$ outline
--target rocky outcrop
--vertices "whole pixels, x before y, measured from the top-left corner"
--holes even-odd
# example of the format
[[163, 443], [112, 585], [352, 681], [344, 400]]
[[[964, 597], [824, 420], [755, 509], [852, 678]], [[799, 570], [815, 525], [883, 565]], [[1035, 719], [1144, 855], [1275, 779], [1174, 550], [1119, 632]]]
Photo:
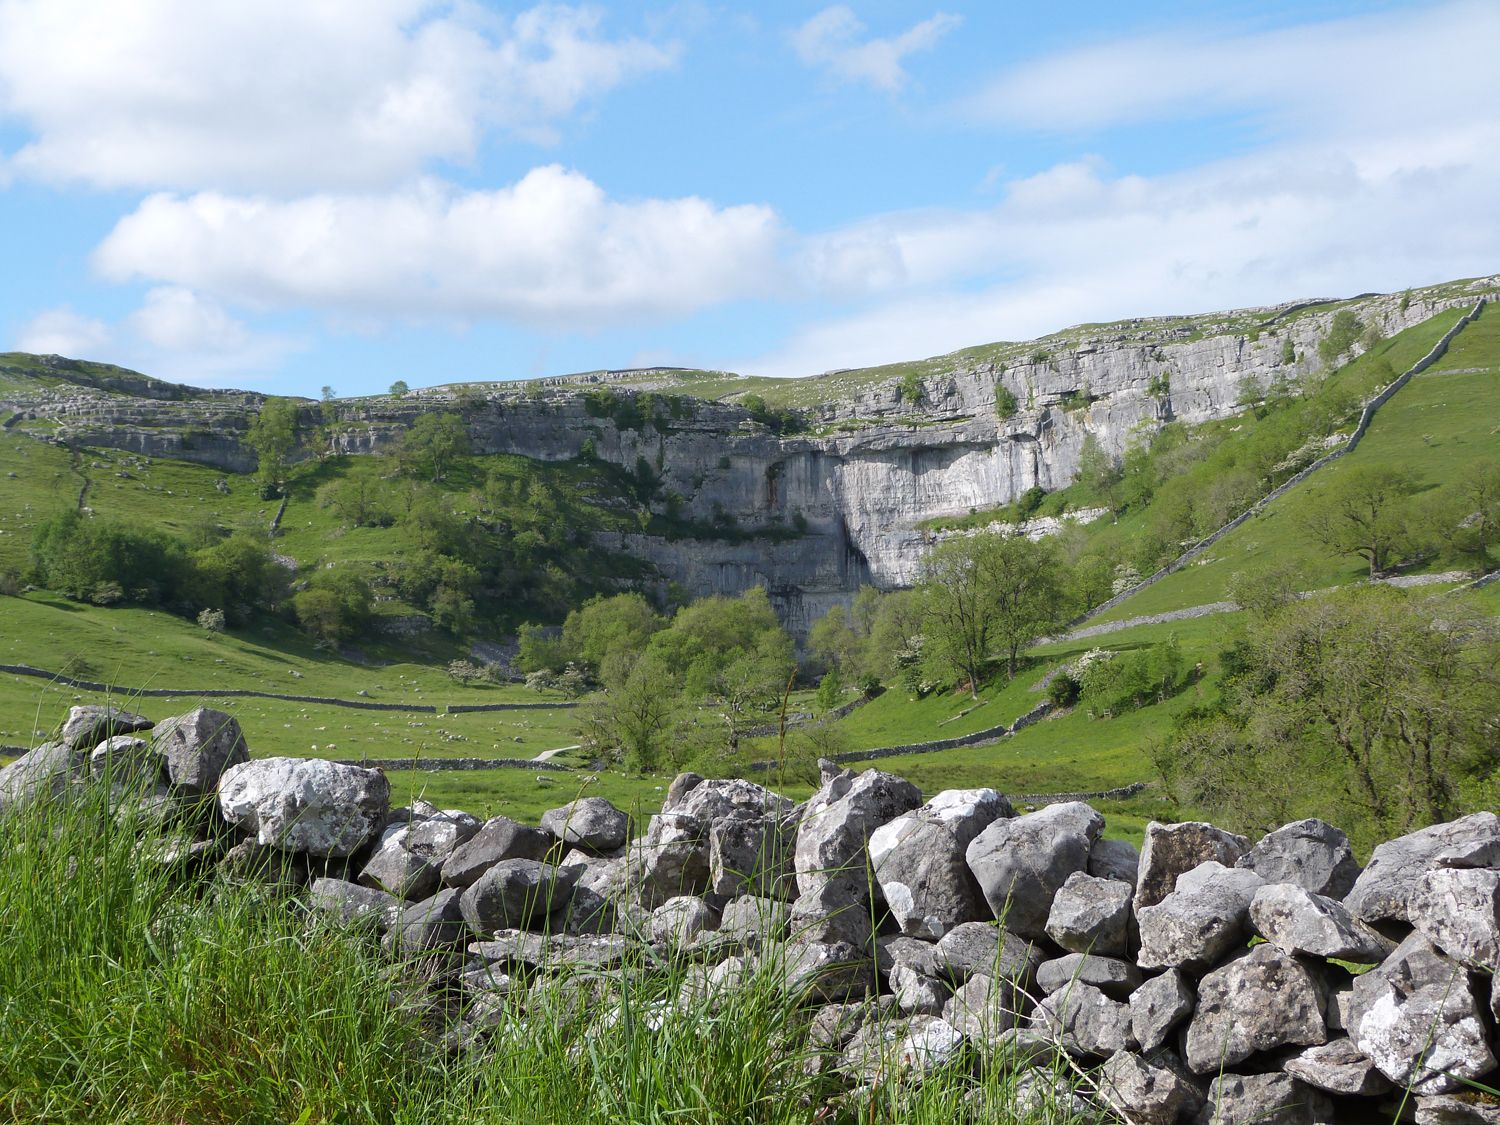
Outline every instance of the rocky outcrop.
[[[369, 933], [392, 958], [409, 959], [445, 1041], [468, 1053], [500, 1049], [563, 994], [583, 998], [583, 1023], [623, 1018], [604, 998], [648, 974], [672, 973], [673, 989], [631, 1016], [649, 1030], [671, 1017], [714, 1018], [730, 990], [752, 981], [758, 1002], [785, 1002], [788, 1034], [805, 1029], [805, 1070], [858, 1097], [890, 1083], [915, 1084], [961, 1060], [983, 1077], [1011, 1081], [1021, 1105], [1065, 1104], [1077, 1114], [1159, 1123], [1394, 1119], [1394, 1099], [1409, 1095], [1418, 1121], [1486, 1120], [1494, 1106], [1469, 1084], [1496, 1084], [1495, 916], [1500, 870], [1486, 813], [1440, 825], [1383, 846], [1347, 906], [1307, 885], [1335, 891], [1347, 872], [1339, 836], [1327, 826], [1289, 825], [1253, 843], [1198, 823], [1149, 826], [1143, 863], [1090, 864], [1106, 824], [1098, 811], [1075, 801], [1016, 818], [1004, 796], [981, 788], [922, 796], [911, 783], [874, 769], [858, 775], [827, 766], [820, 790], [802, 806], [750, 781], [679, 776], [640, 838], [621, 841], [630, 821], [597, 797], [548, 812], [539, 828], [416, 803], [392, 811], [380, 773], [311, 760], [255, 759], [225, 768], [209, 805], [197, 793], [201, 772], [169, 773], [153, 739], [87, 726], [102, 742], [49, 743], [21, 760], [37, 801], [82, 799], [97, 791], [118, 811], [159, 794], [183, 798], [176, 852], [196, 857], [183, 878], [262, 881], [290, 897], [284, 908]], [[717, 890], [711, 842], [747, 824], [776, 846], [737, 852], [733, 897]], [[186, 716], [163, 720], [154, 730], [224, 729]], [[1361, 911], [1405, 936], [1398, 947], [1361, 918]], [[1348, 959], [1379, 962], [1351, 977]], [[183, 895], [212, 909], [213, 893]]]

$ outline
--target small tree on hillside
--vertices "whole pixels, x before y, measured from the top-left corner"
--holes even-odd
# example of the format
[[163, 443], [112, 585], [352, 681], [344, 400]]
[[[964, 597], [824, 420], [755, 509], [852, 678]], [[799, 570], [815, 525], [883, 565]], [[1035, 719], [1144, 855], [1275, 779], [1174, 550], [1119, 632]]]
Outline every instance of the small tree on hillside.
[[1411, 471], [1387, 465], [1372, 465], [1352, 469], [1319, 497], [1306, 521], [1306, 529], [1317, 542], [1339, 554], [1357, 555], [1369, 564], [1369, 577], [1373, 579], [1395, 562], [1411, 545], [1409, 500], [1419, 485]]
[[258, 460], [257, 473], [263, 488], [278, 491], [285, 485], [287, 470], [287, 458], [296, 445], [299, 408], [294, 400], [283, 398], [267, 398], [246, 433], [246, 443], [256, 451]]
[[409, 472], [429, 474], [432, 482], [442, 481], [455, 459], [468, 453], [470, 448], [469, 438], [461, 417], [454, 412], [426, 413], [419, 416], [402, 439], [399, 456], [404, 469]]

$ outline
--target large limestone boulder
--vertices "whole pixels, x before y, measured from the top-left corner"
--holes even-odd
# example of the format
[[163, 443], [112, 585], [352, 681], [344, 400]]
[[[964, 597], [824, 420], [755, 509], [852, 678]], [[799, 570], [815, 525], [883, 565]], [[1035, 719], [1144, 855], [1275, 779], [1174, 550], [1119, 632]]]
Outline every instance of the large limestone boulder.
[[1148, 1052], [1153, 1051], [1167, 1042], [1168, 1037], [1193, 1011], [1194, 993], [1181, 972], [1172, 969], [1146, 981], [1130, 995], [1132, 1030], [1141, 1050]]
[[1100, 1100], [1116, 1112], [1121, 1119], [1143, 1125], [1173, 1125], [1183, 1113], [1201, 1100], [1197, 1090], [1170, 1068], [1155, 1066], [1133, 1052], [1121, 1050], [1110, 1056], [1099, 1072], [1097, 1081]]
[[789, 813], [761, 815], [738, 810], [733, 815], [720, 816], [709, 824], [708, 835], [709, 889], [716, 894], [728, 896], [750, 895], [783, 898], [796, 892], [796, 881], [793, 861], [796, 827]]
[[839, 884], [843, 895], [852, 901], [869, 899], [868, 841], [874, 830], [922, 804], [921, 792], [907, 781], [872, 768], [857, 776], [845, 770], [828, 780], [806, 804], [796, 837], [794, 861], [799, 891], [804, 894], [835, 882]]
[[523, 929], [565, 909], [571, 897], [577, 875], [575, 868], [565, 868], [526, 859], [503, 860], [491, 868], [462, 894], [461, 909], [463, 918], [474, 933], [483, 936], [507, 929]]
[[1428, 870], [1444, 866], [1481, 867], [1500, 867], [1500, 818], [1491, 812], [1478, 812], [1454, 821], [1425, 828], [1376, 847], [1369, 863], [1345, 898], [1344, 905], [1356, 916], [1369, 923], [1408, 921], [1407, 902]]
[[1314, 817], [1287, 824], [1266, 835], [1237, 860], [1237, 865], [1254, 871], [1269, 884], [1292, 883], [1314, 894], [1337, 900], [1344, 899], [1361, 872], [1347, 837], [1342, 831]]
[[1258, 888], [1251, 903], [1250, 916], [1253, 929], [1269, 942], [1287, 952], [1364, 963], [1380, 962], [1395, 948], [1395, 944], [1354, 918], [1336, 901], [1288, 882]]
[[1393, 1086], [1348, 1038], [1338, 1038], [1326, 1044], [1311, 1047], [1284, 1062], [1283, 1069], [1291, 1076], [1311, 1086], [1336, 1094], [1350, 1096], [1377, 1096], [1392, 1090]]
[[1250, 870], [1229, 868], [1211, 860], [1176, 878], [1176, 889], [1157, 904], [1138, 909], [1137, 916], [1141, 947], [1136, 962], [1144, 969], [1181, 968], [1189, 972], [1204, 972], [1249, 937], [1249, 908], [1257, 890], [1263, 885], [1260, 877]]
[[49, 742], [36, 747], [0, 770], [0, 813], [27, 805], [41, 796], [56, 796], [66, 789], [70, 779], [81, 767], [82, 755], [60, 742]]
[[1140, 854], [1137, 848], [1127, 840], [1113, 839], [1100, 836], [1091, 850], [1086, 871], [1091, 876], [1124, 882], [1134, 889], [1139, 877]]
[[1210, 861], [1231, 867], [1250, 849], [1248, 839], [1203, 822], [1164, 824], [1152, 821], [1148, 824], [1140, 856], [1135, 902], [1137, 910], [1159, 903], [1174, 891], [1178, 877]]
[[1408, 917], [1416, 929], [1449, 956], [1473, 968], [1494, 972], [1500, 967], [1500, 871], [1489, 869], [1443, 869], [1428, 872], [1419, 880], [1408, 899]]
[[799, 896], [791, 905], [788, 916], [788, 928], [793, 941], [826, 944], [847, 944], [866, 951], [871, 947], [874, 934], [874, 923], [870, 903], [866, 900], [848, 898], [841, 883], [825, 883]]
[[481, 821], [465, 811], [449, 809], [437, 811], [410, 825], [404, 844], [409, 850], [441, 868], [457, 849], [476, 835], [482, 828]]
[[407, 844], [412, 828], [408, 825], [397, 825], [386, 829], [381, 835], [373, 853], [360, 871], [358, 882], [365, 887], [382, 890], [398, 898], [416, 901], [428, 899], [439, 889], [440, 866], [410, 850]]
[[312, 909], [347, 925], [367, 922], [383, 932], [395, 924], [407, 904], [401, 900], [383, 891], [330, 877], [319, 877], [314, 880], [309, 892], [308, 904]]
[[583, 797], [557, 808], [544, 812], [540, 821], [541, 828], [565, 843], [597, 852], [613, 851], [625, 843], [629, 834], [629, 816], [601, 797]]
[[1197, 1074], [1210, 1074], [1232, 1066], [1256, 1053], [1291, 1046], [1317, 1046], [1327, 1041], [1322, 988], [1312, 971], [1294, 957], [1272, 945], [1261, 944], [1206, 975], [1198, 986], [1197, 1006], [1184, 1039], [1185, 1062]]
[[1132, 992], [1142, 984], [1142, 974], [1134, 964], [1120, 959], [1098, 955], [1074, 953], [1042, 963], [1036, 971], [1036, 984], [1045, 995], [1058, 991], [1074, 983], [1087, 984], [1098, 988], [1113, 999], [1126, 1001]]
[[955, 925], [989, 917], [982, 893], [964, 857], [969, 843], [995, 820], [1015, 815], [1008, 801], [994, 789], [980, 789], [944, 791], [916, 810], [879, 827], [869, 837], [869, 858], [885, 900], [902, 933], [935, 941]]
[[1198, 1125], [1335, 1125], [1336, 1119], [1332, 1103], [1327, 1095], [1300, 1082], [1288, 1075], [1275, 1073], [1247, 1075], [1224, 1074], [1215, 1078], [1210, 1086], [1207, 1099], [1197, 1119]]
[[104, 705], [82, 705], [71, 707], [56, 740], [71, 750], [80, 751], [89, 750], [112, 736], [133, 734], [151, 729], [153, 725], [149, 719], [117, 707]]
[[966, 861], [978, 882], [994, 916], [1003, 921], [1009, 931], [1024, 937], [1042, 938], [1055, 895], [1072, 874], [1085, 869], [1093, 845], [1104, 828], [1104, 817], [1083, 802], [1069, 802], [1050, 806], [1022, 817], [996, 820], [976, 836], [966, 849]]
[[154, 748], [164, 761], [170, 783], [177, 790], [194, 795], [207, 795], [213, 793], [225, 770], [249, 761], [248, 748], [237, 720], [224, 712], [209, 708], [199, 708], [187, 713], [164, 720], [151, 731]]
[[321, 857], [351, 856], [375, 834], [389, 810], [390, 785], [382, 771], [334, 763], [319, 759], [269, 758], [229, 766], [219, 782], [219, 810], [226, 821], [253, 835], [260, 844]]
[[443, 884], [462, 889], [472, 885], [488, 869], [505, 859], [542, 859], [552, 844], [552, 835], [504, 816], [497, 816], [485, 822], [471, 838], [458, 845], [442, 865], [441, 876]]
[[1071, 1053], [1102, 1057], [1107, 1057], [1121, 1050], [1133, 1050], [1138, 1046], [1132, 1033], [1130, 1005], [1112, 999], [1099, 989], [1087, 984], [1073, 983], [1045, 997], [1030, 1018], [1031, 1028], [1053, 1036]]
[[1031, 990], [1037, 969], [1045, 958], [1036, 945], [995, 924], [975, 922], [962, 924], [949, 931], [937, 943], [935, 951], [936, 963], [950, 979], [961, 981], [977, 974], [1015, 982], [1024, 990]]
[[1045, 928], [1047, 936], [1065, 949], [1077, 953], [1090, 953], [1111, 956], [1126, 956], [1130, 951], [1134, 930], [1133, 885], [1119, 880], [1094, 876], [1083, 872], [1074, 872], [1054, 896]]
[[1488, 1041], [1485, 1021], [1465, 969], [1433, 948], [1424, 936], [1415, 932], [1382, 964], [1355, 979], [1346, 1020], [1353, 1044], [1390, 1080], [1424, 1095], [1450, 1093], [1464, 1088], [1461, 1079], [1479, 1079], [1497, 1064]]
[[689, 813], [674, 811], [660, 813], [650, 818], [646, 834], [629, 844], [625, 867], [635, 896], [643, 908], [650, 910], [679, 895], [698, 895], [707, 891], [711, 875], [709, 860], [708, 822]]

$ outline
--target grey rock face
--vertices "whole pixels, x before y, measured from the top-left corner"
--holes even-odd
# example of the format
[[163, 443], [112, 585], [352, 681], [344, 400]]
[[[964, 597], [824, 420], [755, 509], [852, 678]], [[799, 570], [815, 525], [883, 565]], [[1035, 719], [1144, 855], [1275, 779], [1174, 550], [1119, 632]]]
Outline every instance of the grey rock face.
[[558, 808], [545, 811], [540, 820], [540, 827], [565, 843], [575, 845], [598, 852], [611, 851], [625, 844], [629, 831], [629, 816], [601, 797], [583, 797]]
[[1199, 1125], [1334, 1125], [1335, 1119], [1332, 1104], [1327, 1095], [1284, 1074], [1235, 1075], [1227, 1074], [1215, 1078], [1211, 1084], [1207, 1101], [1198, 1118]]
[[888, 974], [899, 964], [907, 965], [923, 975], [939, 978], [951, 979], [944, 962], [939, 954], [937, 944], [901, 935], [876, 938], [876, 957], [880, 972]]
[[941, 1015], [951, 992], [943, 982], [924, 974], [907, 964], [896, 964], [889, 973], [889, 984], [900, 1010], [906, 1014]]
[[786, 903], [779, 899], [743, 895], [732, 900], [726, 905], [722, 913], [720, 930], [727, 935], [744, 937], [757, 936], [769, 941], [783, 941], [787, 933], [789, 909]]
[[1315, 817], [1288, 824], [1266, 835], [1238, 860], [1236, 865], [1253, 870], [1269, 884], [1287, 883], [1294, 884], [1312, 893], [1337, 900], [1343, 899], [1361, 872], [1346, 835], [1340, 830]]
[[409, 850], [405, 845], [411, 830], [402, 826], [386, 830], [376, 849], [359, 874], [358, 882], [366, 887], [379, 889], [399, 898], [416, 901], [430, 898], [438, 890], [440, 868], [428, 859]]
[[78, 751], [91, 749], [112, 736], [132, 734], [152, 729], [153, 724], [149, 719], [116, 707], [96, 705], [72, 706], [56, 740], [71, 750]]
[[484, 872], [497, 863], [509, 859], [542, 859], [551, 844], [552, 836], [504, 816], [497, 816], [485, 822], [473, 837], [458, 846], [442, 864], [441, 877], [444, 884], [462, 889], [472, 885]]
[[162, 777], [162, 763], [155, 753], [149, 741], [130, 735], [117, 735], [104, 740], [89, 755], [89, 769], [94, 778], [102, 781], [107, 779], [113, 788], [135, 790], [154, 787]]
[[1413, 934], [1380, 966], [1356, 978], [1347, 1015], [1349, 1034], [1356, 1047], [1390, 1080], [1424, 1095], [1449, 1093], [1462, 1088], [1461, 1078], [1480, 1078], [1497, 1064], [1486, 1038], [1485, 1024], [1464, 968], [1435, 951], [1421, 934]]
[[1026, 816], [995, 821], [974, 838], [965, 852], [968, 865], [976, 878], [995, 917], [1003, 920], [1008, 930], [1024, 937], [1043, 937], [1054, 896], [1072, 874], [1085, 868], [1093, 845], [1103, 830], [1104, 819], [1098, 812], [1080, 801], [1049, 806]]
[[1252, 871], [1227, 868], [1212, 860], [1177, 879], [1177, 889], [1157, 904], [1137, 910], [1141, 946], [1136, 962], [1144, 969], [1182, 968], [1193, 973], [1205, 970], [1246, 939], [1249, 932], [1249, 907], [1257, 889], [1264, 884]]
[[1065, 949], [1077, 953], [1090, 953], [1111, 956], [1124, 956], [1129, 954], [1133, 921], [1133, 885], [1119, 880], [1075, 872], [1065, 882], [1054, 897], [1045, 928], [1047, 936]]
[[1407, 902], [1420, 880], [1429, 870], [1444, 865], [1444, 858], [1460, 858], [1460, 866], [1492, 866], [1500, 862], [1500, 818], [1490, 812], [1479, 812], [1450, 822], [1429, 827], [1377, 846], [1368, 865], [1344, 900], [1345, 906], [1356, 916], [1369, 923], [1391, 920], [1403, 922], [1408, 921]]
[[1476, 1094], [1460, 1095], [1438, 1095], [1416, 1098], [1415, 1125], [1500, 1125], [1500, 1103], [1491, 1098]]
[[937, 944], [936, 955], [943, 972], [952, 980], [961, 981], [977, 973], [1015, 982], [1019, 987], [1029, 991], [1034, 981], [1036, 971], [1044, 958], [1035, 945], [993, 924], [983, 923], [965, 923], [948, 932]]
[[259, 843], [316, 856], [349, 856], [371, 838], [389, 809], [389, 784], [383, 772], [316, 759], [270, 758], [230, 766], [220, 781], [218, 801], [224, 819], [248, 832], [254, 832]]
[[1098, 988], [1113, 999], [1125, 1001], [1142, 982], [1142, 974], [1134, 964], [1111, 957], [1074, 953], [1044, 963], [1038, 967], [1036, 974], [1037, 987], [1045, 994], [1050, 994], [1075, 983], [1087, 984]]
[[1151, 1052], [1164, 1044], [1173, 1030], [1193, 1012], [1194, 993], [1181, 973], [1174, 968], [1148, 980], [1130, 995], [1132, 1031], [1142, 1051]]
[[0, 812], [21, 807], [44, 795], [58, 795], [66, 789], [69, 779], [81, 764], [81, 755], [60, 742], [49, 742], [35, 748], [0, 770]]
[[795, 872], [792, 864], [796, 825], [788, 824], [786, 815], [760, 815], [737, 813], [712, 820], [708, 833], [709, 888], [714, 894], [731, 895], [750, 894], [760, 896], [783, 897], [796, 890]]
[[576, 869], [555, 867], [534, 860], [517, 859], [502, 861], [491, 868], [462, 894], [462, 916], [474, 933], [482, 935], [505, 929], [519, 929], [544, 919], [550, 914], [566, 908], [576, 879]]
[[677, 948], [685, 947], [701, 934], [717, 929], [720, 921], [719, 914], [702, 898], [694, 896], [679, 896], [669, 900], [652, 912], [648, 925], [648, 931], [653, 941]]
[[660, 813], [650, 819], [645, 836], [629, 843], [627, 867], [634, 891], [643, 907], [652, 909], [678, 894], [703, 894], [708, 888], [710, 873], [706, 822], [688, 812]]
[[879, 989], [873, 959], [852, 945], [800, 942], [770, 947], [763, 960], [776, 973], [787, 996], [791, 998], [809, 998], [831, 1003], [843, 1002]]
[[199, 708], [183, 715], [171, 717], [156, 726], [152, 732], [153, 745], [164, 760], [169, 780], [174, 788], [193, 795], [211, 795], [227, 769], [249, 761], [248, 748], [237, 720], [224, 712], [208, 708]]
[[1151, 1065], [1137, 1054], [1122, 1050], [1110, 1056], [1098, 1073], [1099, 1098], [1124, 1119], [1144, 1125], [1174, 1125], [1180, 1115], [1198, 1100], [1197, 1091], [1170, 1069]]
[[388, 934], [391, 944], [406, 952], [415, 952], [459, 945], [468, 938], [460, 901], [462, 892], [454, 888], [445, 888], [427, 900], [412, 904], [403, 910]]
[[1133, 844], [1126, 840], [1110, 839], [1100, 836], [1091, 850], [1086, 870], [1087, 874], [1095, 877], [1126, 882], [1133, 889], [1137, 883], [1139, 874], [1140, 854]]
[[[740, 778], [700, 780], [685, 788], [671, 804], [669, 811], [685, 813], [708, 823], [726, 817], [782, 816], [792, 811], [793, 804], [790, 800], [761, 785]], [[689, 778], [697, 775], [682, 775]]]
[[799, 890], [804, 894], [836, 881], [849, 900], [868, 900], [870, 876], [867, 869], [867, 848], [869, 837], [876, 829], [922, 803], [921, 792], [908, 782], [872, 768], [855, 777], [845, 773], [834, 777], [807, 802], [797, 834], [795, 846], [795, 865]]
[[1339, 1095], [1376, 1096], [1394, 1089], [1392, 1085], [1348, 1038], [1338, 1038], [1324, 1045], [1314, 1046], [1287, 1060], [1282, 1066], [1287, 1074], [1311, 1086]]
[[869, 902], [845, 897], [839, 884], [824, 884], [800, 896], [792, 903], [788, 917], [789, 932], [793, 941], [827, 944], [848, 944], [864, 950], [869, 950], [873, 937], [874, 925]]
[[1500, 965], [1500, 871], [1485, 869], [1443, 869], [1427, 872], [1417, 883], [1408, 900], [1408, 917], [1415, 928], [1449, 956], [1471, 967], [1494, 972]]
[[964, 854], [968, 844], [985, 828], [999, 818], [1014, 816], [1009, 802], [993, 789], [946, 790], [916, 810], [877, 828], [868, 841], [870, 861], [885, 900], [904, 934], [936, 940], [957, 924], [984, 919], [989, 913]]
[[1283, 1047], [1320, 1045], [1328, 1040], [1324, 1017], [1324, 998], [1318, 981], [1304, 964], [1272, 945], [1262, 944], [1206, 975], [1199, 984], [1196, 1009], [1184, 1039], [1185, 1061], [1196, 1074], [1210, 1074], [1240, 1062], [1255, 1053]]
[[444, 810], [411, 825], [404, 842], [407, 849], [441, 868], [457, 849], [476, 835], [483, 826], [478, 819], [460, 810]]
[[1367, 963], [1380, 962], [1395, 948], [1395, 944], [1355, 919], [1338, 902], [1289, 883], [1259, 887], [1250, 905], [1250, 917], [1254, 930], [1271, 943], [1289, 953]]
[[1130, 1006], [1112, 999], [1091, 985], [1074, 983], [1044, 998], [1030, 1018], [1030, 1027], [1058, 1038], [1070, 1052], [1102, 1057], [1137, 1047], [1131, 1027]]
[[1231, 868], [1249, 849], [1249, 842], [1245, 837], [1230, 833], [1204, 822], [1188, 822], [1165, 824], [1152, 821], [1148, 824], [1140, 857], [1135, 903], [1137, 909], [1158, 904], [1173, 891], [1179, 876], [1210, 860]]
[[386, 930], [395, 923], [406, 906], [404, 902], [385, 892], [334, 878], [320, 877], [313, 881], [309, 894], [309, 906], [318, 911], [330, 915], [343, 924], [353, 924], [368, 921], [380, 930]]
[[999, 977], [976, 973], [961, 984], [945, 1002], [942, 1013], [945, 1020], [977, 1043], [993, 1045], [998, 1043], [1004, 1034], [1018, 1028], [1033, 1006], [1030, 998], [1016, 983]]

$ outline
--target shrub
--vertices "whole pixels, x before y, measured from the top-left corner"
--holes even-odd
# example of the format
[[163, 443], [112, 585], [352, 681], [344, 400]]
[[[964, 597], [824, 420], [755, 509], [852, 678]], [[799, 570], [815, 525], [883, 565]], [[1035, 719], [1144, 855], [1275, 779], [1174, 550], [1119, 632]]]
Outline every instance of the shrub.
[[923, 394], [923, 384], [918, 374], [914, 371], [908, 371], [901, 379], [899, 390], [900, 398], [910, 404], [916, 404], [921, 401]]
[[1078, 701], [1081, 689], [1079, 681], [1067, 672], [1060, 672], [1052, 678], [1048, 685], [1047, 692], [1048, 699], [1055, 707], [1069, 707]]
[[1014, 393], [997, 381], [995, 391], [995, 409], [997, 418], [1003, 421], [1012, 417], [1019, 411], [1019, 403]]
[[197, 616], [197, 624], [207, 631], [221, 633], [225, 630], [226, 624], [225, 612], [221, 609], [211, 608], [204, 608]]
[[467, 659], [456, 659], [449, 662], [446, 669], [449, 676], [457, 683], [464, 685], [469, 685], [481, 681], [484, 677], [483, 669]]

